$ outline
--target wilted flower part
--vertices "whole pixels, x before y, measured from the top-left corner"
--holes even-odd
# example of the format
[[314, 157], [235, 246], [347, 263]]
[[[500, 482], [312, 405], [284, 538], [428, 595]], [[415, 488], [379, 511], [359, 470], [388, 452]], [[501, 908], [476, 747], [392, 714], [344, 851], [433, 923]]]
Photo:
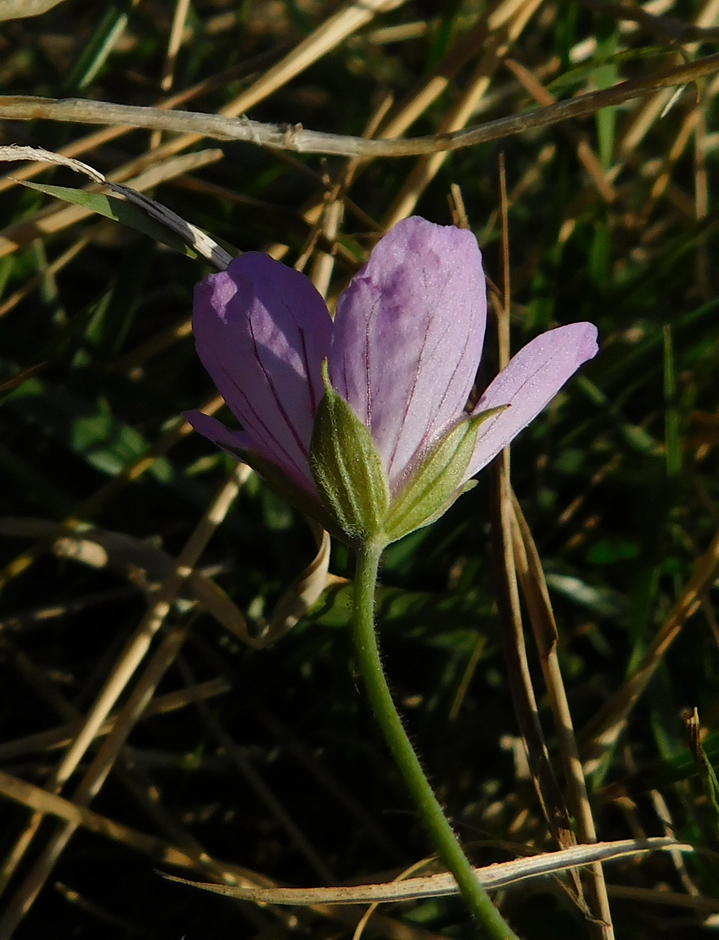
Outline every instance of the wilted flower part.
[[[199, 432], [252, 465], [325, 524], [354, 518], [349, 538], [366, 538], [377, 525], [377, 507], [366, 502], [387, 490], [387, 519], [406, 517], [411, 528], [397, 526], [393, 539], [432, 520], [462, 492], [466, 482], [516, 436], [544, 407], [583, 362], [597, 354], [596, 327], [585, 322], [547, 332], [525, 346], [485, 391], [470, 417], [465, 410], [482, 351], [486, 318], [486, 292], [480, 252], [471, 232], [413, 217], [401, 222], [377, 244], [368, 261], [339, 299], [334, 323], [323, 300], [306, 277], [256, 251], [234, 260], [225, 272], [207, 277], [196, 290], [193, 324], [199, 356], [244, 432], [231, 432], [214, 419], [195, 412], [186, 417]], [[327, 359], [330, 387], [322, 388], [322, 362]], [[436, 478], [439, 503], [429, 505]], [[370, 477], [359, 464], [363, 461], [373, 464]], [[317, 454], [337, 465], [323, 468]], [[326, 487], [340, 487], [334, 496]]]

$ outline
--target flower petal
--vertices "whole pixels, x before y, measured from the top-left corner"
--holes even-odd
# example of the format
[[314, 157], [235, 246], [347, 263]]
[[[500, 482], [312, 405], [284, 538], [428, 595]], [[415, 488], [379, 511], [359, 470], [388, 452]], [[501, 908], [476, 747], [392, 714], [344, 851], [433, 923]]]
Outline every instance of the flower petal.
[[328, 355], [332, 330], [332, 322], [323, 299], [305, 276], [259, 252], [249, 252], [232, 261], [226, 271], [208, 277], [196, 287], [193, 326], [198, 354], [221, 394], [250, 437], [257, 452], [283, 470], [299, 484], [314, 488], [307, 457], [316, 407], [324, 392], [321, 377], [321, 362]]
[[252, 441], [249, 435], [243, 432], [230, 430], [218, 420], [197, 410], [183, 412], [183, 417], [193, 428], [197, 432], [228, 453], [236, 459], [240, 459], [237, 451], [248, 450], [252, 448]]
[[325, 528], [331, 523], [319, 501], [316, 488], [303, 480], [297, 483], [258, 451], [249, 435], [243, 432], [230, 430], [215, 418], [196, 410], [185, 412], [183, 416], [193, 428], [235, 459], [249, 465], [272, 487], [289, 501], [308, 515], [317, 519]]
[[369, 429], [388, 475], [394, 493], [408, 471], [461, 414], [472, 386], [482, 348], [486, 318], [486, 293], [480, 253], [474, 236], [468, 231], [434, 224], [414, 216], [397, 224], [376, 246], [366, 264], [339, 298], [329, 362], [331, 383]]
[[511, 406], [488, 420], [481, 426], [466, 478], [474, 475], [491, 460], [525, 427], [530, 423], [556, 394], [582, 363], [594, 357], [598, 349], [596, 327], [589, 323], [575, 323], [552, 330], [540, 335], [520, 350], [488, 387], [473, 410], [473, 414], [503, 405]]

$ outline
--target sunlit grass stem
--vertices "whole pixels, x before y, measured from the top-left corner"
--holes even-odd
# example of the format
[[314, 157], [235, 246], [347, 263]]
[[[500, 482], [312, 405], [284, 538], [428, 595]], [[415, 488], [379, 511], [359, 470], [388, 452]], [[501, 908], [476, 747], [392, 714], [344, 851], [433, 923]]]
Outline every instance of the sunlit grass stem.
[[456, 880], [463, 898], [485, 935], [493, 940], [518, 940], [490, 899], [477, 877], [438, 801], [429, 783], [405, 730], [392, 698], [383, 670], [374, 624], [375, 587], [383, 545], [367, 542], [357, 548], [353, 603], [353, 625], [356, 653], [371, 705], [387, 742], [418, 810], [428, 830], [439, 858]]

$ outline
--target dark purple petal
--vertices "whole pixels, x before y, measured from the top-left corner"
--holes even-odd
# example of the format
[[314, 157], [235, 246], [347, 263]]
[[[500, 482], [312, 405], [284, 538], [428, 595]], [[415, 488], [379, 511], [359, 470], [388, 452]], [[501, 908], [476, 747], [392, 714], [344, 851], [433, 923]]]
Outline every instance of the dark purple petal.
[[308, 484], [314, 489], [307, 458], [316, 407], [324, 392], [321, 377], [321, 362], [328, 355], [332, 330], [332, 322], [323, 299], [305, 276], [259, 252], [249, 252], [232, 261], [226, 271], [208, 277], [196, 287], [193, 326], [198, 354], [222, 396], [249, 436], [255, 450], [306, 488]]
[[525, 427], [532, 421], [556, 394], [582, 363], [594, 357], [598, 349], [596, 327], [589, 323], [575, 323], [549, 331], [536, 338], [520, 350], [488, 387], [475, 407], [473, 414], [506, 404], [511, 407], [484, 422], [480, 427], [473, 456], [468, 469], [467, 478], [474, 475], [492, 459]]
[[480, 251], [471, 232], [450, 226], [440, 226], [415, 216], [398, 223], [376, 246], [366, 264], [339, 298], [329, 363], [332, 385], [370, 430], [394, 491], [421, 454], [460, 416], [472, 386], [482, 348], [486, 317], [486, 294]]
[[218, 420], [199, 411], [194, 410], [182, 413], [185, 420], [192, 426], [194, 430], [237, 459], [239, 459], [237, 451], [251, 450], [253, 445], [249, 435], [240, 431], [232, 431]]
[[249, 464], [279, 492], [309, 515], [322, 519], [322, 510], [314, 483], [303, 479], [296, 481], [292, 474], [287, 474], [284, 468], [279, 468], [272, 462], [257, 448], [249, 435], [240, 431], [232, 431], [215, 418], [196, 410], [183, 413], [183, 417], [199, 433], [237, 460]]

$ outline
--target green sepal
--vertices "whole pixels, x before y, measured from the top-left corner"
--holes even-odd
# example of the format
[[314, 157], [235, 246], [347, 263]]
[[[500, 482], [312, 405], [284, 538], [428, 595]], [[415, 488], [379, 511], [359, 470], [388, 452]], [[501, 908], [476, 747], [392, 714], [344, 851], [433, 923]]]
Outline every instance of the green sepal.
[[[417, 529], [425, 527], [432, 524], [444, 515], [453, 504], [463, 495], [467, 493], [476, 487], [478, 480], [470, 479], [456, 489], [444, 503], [433, 513], [418, 525], [416, 527]], [[397, 540], [393, 535], [392, 537], [393, 542]]]
[[325, 394], [317, 409], [309, 452], [310, 467], [324, 506], [346, 538], [353, 541], [382, 539], [383, 527], [389, 504], [389, 488], [381, 459], [374, 446], [369, 430], [357, 417], [344, 399], [330, 385], [326, 360], [322, 368]]
[[384, 528], [388, 542], [396, 541], [411, 532], [435, 521], [449, 508], [458, 497], [472, 487], [462, 484], [475, 447], [479, 427], [485, 421], [510, 406], [504, 405], [486, 411], [462, 421], [441, 440], [427, 455], [404, 487], [393, 501]]

